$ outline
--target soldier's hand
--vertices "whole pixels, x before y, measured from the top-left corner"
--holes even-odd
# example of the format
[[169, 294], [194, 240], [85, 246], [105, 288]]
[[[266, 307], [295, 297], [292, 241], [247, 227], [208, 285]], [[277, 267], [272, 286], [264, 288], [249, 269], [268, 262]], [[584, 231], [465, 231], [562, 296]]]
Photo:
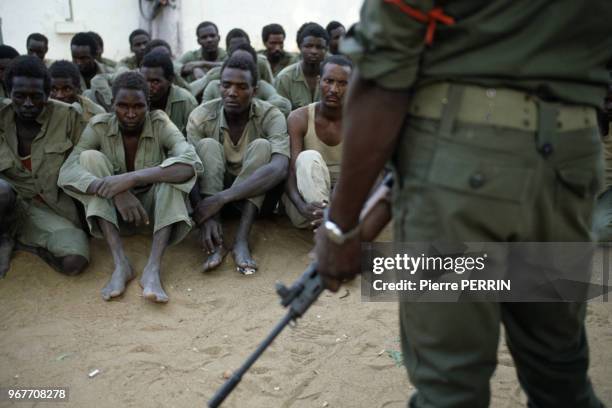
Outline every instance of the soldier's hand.
[[120, 193], [130, 190], [136, 186], [136, 181], [132, 174], [132, 173], [119, 174], [121, 175], [108, 176], [101, 179], [101, 183], [97, 190], [97, 195], [101, 197], [109, 199]]
[[142, 224], [147, 225], [149, 224], [149, 220], [148, 215], [141, 203], [131, 192], [125, 191], [114, 196], [113, 200], [115, 205], [123, 220], [128, 223], [133, 223], [137, 226]]
[[218, 220], [214, 218], [210, 218], [203, 223], [200, 227], [200, 233], [202, 250], [208, 254], [212, 253], [214, 250], [223, 244], [223, 234], [222, 227]]
[[342, 283], [353, 279], [360, 271], [361, 240], [358, 235], [353, 238], [340, 245], [334, 243], [329, 240], [323, 228], [318, 228], [315, 235], [315, 256], [317, 264], [317, 269], [323, 280], [325, 287], [333, 292], [338, 290]]
[[220, 194], [215, 194], [215, 195], [208, 197], [204, 199], [199, 202], [195, 211], [194, 218], [199, 225], [208, 219], [213, 217], [219, 213], [225, 204], [225, 202]]
[[324, 201], [322, 202], [303, 203], [298, 209], [302, 216], [306, 218], [310, 223], [310, 224], [313, 229], [318, 227], [321, 223], [323, 218], [325, 208], [327, 207], [327, 202]]

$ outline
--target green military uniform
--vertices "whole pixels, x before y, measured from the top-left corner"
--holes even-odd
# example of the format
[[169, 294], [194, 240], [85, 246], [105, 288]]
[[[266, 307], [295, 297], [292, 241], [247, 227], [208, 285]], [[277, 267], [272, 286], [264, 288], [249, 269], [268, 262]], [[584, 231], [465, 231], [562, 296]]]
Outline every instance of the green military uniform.
[[[606, 0], [587, 2], [532, 0], [472, 0], [445, 2], [444, 12], [457, 20], [452, 26], [438, 25], [431, 48], [424, 45], [427, 26], [406, 15], [397, 5], [375, 0], [366, 0], [361, 10], [361, 21], [341, 44], [341, 51], [354, 59], [361, 77], [389, 90], [415, 90], [393, 159], [397, 174], [393, 201], [394, 235], [397, 242], [466, 241], [590, 241], [593, 203], [602, 178], [601, 144], [594, 109], [602, 103], [609, 77], [605, 67], [612, 45], [608, 27], [612, 10]], [[587, 375], [588, 352], [584, 322], [585, 303], [480, 303], [400, 303], [400, 315], [402, 350], [409, 376], [418, 391], [411, 400], [411, 407], [487, 407], [490, 401], [489, 380], [496, 367], [500, 322], [504, 324], [507, 342], [514, 359], [519, 379], [529, 399], [529, 407], [600, 407]], [[434, 7], [432, 0], [411, 0], [409, 5], [426, 13]], [[527, 265], [519, 274], [544, 273]]]
[[[291, 104], [289, 100], [279, 95], [271, 84], [263, 80], [259, 80], [257, 86], [257, 90], [254, 97], [267, 102], [275, 106], [287, 117], [291, 111]], [[203, 103], [221, 97], [220, 84], [220, 79], [210, 81], [203, 93], [202, 100]]]
[[118, 64], [116, 61], [103, 57], [101, 57], [99, 61], [102, 64], [106, 67], [107, 71], [114, 71], [116, 68]]
[[[199, 48], [185, 53], [178, 59], [178, 62], [184, 65], [190, 62], [199, 61], [203, 61], [202, 50], [203, 49]], [[213, 62], [221, 62], [225, 60], [227, 53], [224, 49], [218, 47], [217, 52], [217, 57]], [[196, 79], [194, 75], [192, 74], [185, 77], [187, 82], [192, 82]], [[180, 70], [177, 74], [180, 75]]]
[[[193, 148], [171, 122], [165, 113], [160, 111], [154, 111], [147, 114], [143, 130], [141, 134], [133, 168], [137, 170], [158, 166], [167, 167], [177, 163], [192, 165], [197, 173], [191, 179], [179, 184], [158, 183], [145, 189], [138, 189], [134, 192], [154, 223], [154, 233], [169, 225], [176, 224], [171, 236], [170, 244], [178, 243], [186, 236], [193, 225], [188, 213], [186, 198], [196, 181], [196, 175], [202, 171], [202, 165]], [[116, 115], [111, 113], [94, 117], [83, 133], [80, 141], [67, 159], [60, 172], [58, 183], [65, 191], [83, 203], [90, 230], [95, 237], [103, 237], [98, 225], [92, 218], [99, 217], [120, 228], [117, 213], [112, 200], [86, 194], [88, 187], [95, 179], [116, 174], [123, 174], [127, 172], [122, 136]]]
[[[605, 179], [604, 187], [598, 198], [595, 211], [593, 217], [593, 227], [596, 238], [599, 242], [612, 242], [612, 132], [609, 130], [607, 134], [603, 135], [603, 140], [605, 163]], [[611, 129], [612, 123], [610, 123], [608, 129]]]
[[303, 72], [300, 61], [289, 66], [282, 70], [275, 78], [274, 85], [280, 95], [290, 100], [293, 110], [320, 100], [319, 89], [318, 85], [315, 87], [314, 94], [309, 87]]
[[186, 127], [190, 113], [198, 106], [197, 102], [190, 92], [175, 85], [171, 85], [166, 106], [165, 111], [171, 120], [183, 134], [186, 134]]
[[61, 166], [72, 148], [78, 141], [83, 126], [81, 116], [73, 106], [51, 99], [36, 120], [41, 126], [40, 132], [32, 142], [30, 158], [31, 171], [24, 165], [18, 151], [18, 143], [14, 109], [10, 103], [0, 109], [0, 179], [9, 183], [16, 192], [17, 202], [9, 221], [9, 227], [17, 240], [26, 245], [47, 249], [54, 257], [62, 257], [70, 255], [79, 255], [89, 259], [89, 248], [87, 235], [80, 227], [80, 222], [75, 202], [56, 186]]
[[[273, 76], [276, 77], [279, 72], [286, 67], [299, 61], [300, 59], [298, 54], [285, 51], [278, 64], [274, 67], [270, 64], [272, 71]], [[257, 52], [259, 55], [263, 55], [267, 60], [267, 50], [261, 50]]]
[[10, 96], [8, 92], [5, 88], [5, 86], [3, 82], [0, 82], [0, 99], [3, 98], [9, 98], [9, 96]]
[[[122, 73], [127, 71], [134, 70], [139, 70], [140, 67], [137, 65], [136, 56], [133, 56], [122, 59], [118, 64], [113, 79]], [[182, 64], [172, 60], [173, 64], [174, 73], [173, 84], [185, 89], [189, 91], [190, 89], [189, 85], [185, 79], [181, 77]]]
[[[247, 179], [258, 168], [270, 162], [272, 154], [281, 154], [289, 158], [289, 140], [285, 118], [277, 108], [266, 102], [256, 99], [252, 100], [249, 119], [239, 140], [235, 145], [231, 140], [223, 108], [222, 100], [218, 99], [200, 105], [190, 115], [187, 129], [187, 139], [194, 145], [199, 156], [204, 164], [204, 171], [200, 179], [200, 192], [205, 195], [213, 195], [223, 190], [225, 185], [237, 184]], [[262, 195], [248, 199], [260, 209], [266, 195]]]
[[139, 66], [137, 62], [137, 59], [135, 55], [131, 55], [133, 56], [126, 57], [120, 60], [117, 65], [116, 70], [119, 71], [120, 69], [135, 70], [139, 68]]
[[103, 106], [110, 106], [112, 102], [112, 95], [111, 82], [113, 77], [114, 71], [96, 61], [96, 75], [93, 76], [90, 81], [90, 87], [88, 88], [85, 80], [82, 74], [80, 81], [82, 94], [97, 103]]
[[78, 96], [78, 101], [72, 104], [77, 110], [81, 115], [85, 126], [93, 116], [106, 112], [103, 108], [94, 102], [90, 99], [81, 95]]

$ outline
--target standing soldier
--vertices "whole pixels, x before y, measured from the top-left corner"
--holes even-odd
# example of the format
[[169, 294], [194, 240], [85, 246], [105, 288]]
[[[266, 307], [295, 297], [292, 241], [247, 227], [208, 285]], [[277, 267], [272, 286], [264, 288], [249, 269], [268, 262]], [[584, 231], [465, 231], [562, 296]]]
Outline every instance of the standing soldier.
[[[322, 227], [317, 232], [316, 252], [319, 269], [329, 289], [336, 291], [342, 281], [353, 278], [360, 270], [359, 213], [371, 187], [386, 161], [392, 158], [397, 175], [393, 197], [394, 239], [399, 242], [456, 241], [590, 241], [593, 204], [602, 179], [602, 150], [595, 112], [604, 97], [609, 76], [605, 68], [612, 45], [609, 27], [612, 10], [606, 0], [584, 2], [535, 0], [464, 0], [445, 3], [444, 10], [428, 0], [366, 0], [362, 7], [360, 23], [348, 33], [340, 49], [354, 59], [358, 73], [349, 90], [343, 132], [344, 149], [340, 177]], [[417, 388], [409, 407], [487, 407], [490, 402], [490, 380], [496, 365], [501, 322], [504, 326], [508, 345], [530, 407], [601, 407], [587, 375], [588, 359], [584, 303], [400, 303], [401, 345], [410, 380]]]

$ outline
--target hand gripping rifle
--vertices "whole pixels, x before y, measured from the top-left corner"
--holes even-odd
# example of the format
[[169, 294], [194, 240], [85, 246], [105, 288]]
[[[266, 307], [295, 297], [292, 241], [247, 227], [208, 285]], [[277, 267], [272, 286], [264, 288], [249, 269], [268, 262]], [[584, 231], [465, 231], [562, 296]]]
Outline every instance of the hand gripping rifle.
[[[283, 330], [286, 326], [302, 317], [325, 289], [321, 277], [317, 271], [317, 265], [313, 261], [303, 273], [289, 288], [277, 281], [276, 290], [281, 299], [281, 306], [289, 308], [287, 314], [274, 328], [266, 338], [237, 371], [233, 373], [230, 377], [208, 402], [208, 408], [218, 408], [226, 398], [240, 382], [243, 376]], [[389, 196], [393, 181], [391, 174], [387, 174], [379, 187], [372, 195], [364, 207], [361, 218], [361, 236], [363, 241], [369, 241], [375, 238], [390, 220]]]
[[290, 307], [284, 318], [277, 324], [273, 330], [237, 371], [235, 371], [232, 375], [216, 393], [207, 405], [212, 408], [218, 407], [232, 391], [242, 379], [242, 377], [282, 331], [288, 325], [292, 322], [303, 316], [309, 308], [317, 299], [324, 289], [321, 277], [316, 270], [316, 263], [312, 262], [306, 270], [289, 288], [277, 281], [276, 290], [281, 299], [281, 303], [283, 307]]

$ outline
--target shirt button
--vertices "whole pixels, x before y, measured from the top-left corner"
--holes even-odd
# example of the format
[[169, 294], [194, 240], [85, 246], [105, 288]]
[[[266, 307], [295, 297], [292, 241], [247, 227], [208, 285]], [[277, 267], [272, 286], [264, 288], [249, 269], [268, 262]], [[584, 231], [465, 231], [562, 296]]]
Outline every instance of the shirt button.
[[485, 180], [484, 176], [480, 173], [475, 173], [470, 177], [469, 182], [470, 186], [475, 189], [479, 188], [484, 184]]
[[546, 158], [552, 154], [554, 150], [552, 145], [549, 143], [545, 143], [540, 149], [540, 154], [541, 152], [542, 156]]

